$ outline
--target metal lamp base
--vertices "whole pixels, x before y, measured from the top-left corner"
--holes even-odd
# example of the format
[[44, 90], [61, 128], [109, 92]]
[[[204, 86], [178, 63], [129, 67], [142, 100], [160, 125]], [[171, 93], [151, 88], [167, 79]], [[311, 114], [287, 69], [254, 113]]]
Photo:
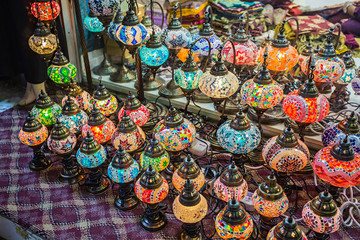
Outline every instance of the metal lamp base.
[[116, 197], [114, 203], [115, 207], [123, 211], [126, 211], [131, 210], [137, 207], [139, 203], [139, 199], [136, 196], [131, 185], [132, 184], [126, 183], [128, 184], [119, 184], [119, 193]]
[[132, 81], [136, 79], [135, 74], [130, 71], [125, 65], [122, 65], [116, 73], [110, 75], [110, 80], [114, 82], [121, 83], [128, 82]]
[[48, 168], [52, 165], [52, 161], [48, 158], [47, 158], [43, 152], [39, 151], [35, 152], [34, 151], [34, 155], [32, 159], [29, 164], [29, 166], [30, 170], [35, 171], [40, 171], [44, 170]]
[[85, 176], [83, 172], [77, 164], [71, 159], [64, 159], [63, 162], [63, 167], [58, 177], [58, 181], [61, 183], [72, 185], [77, 183], [84, 179]]
[[152, 232], [157, 231], [163, 229], [166, 225], [168, 221], [166, 215], [160, 211], [158, 204], [148, 204], [147, 208], [140, 222], [141, 226], [146, 230]]
[[199, 89], [196, 89], [194, 94], [195, 98], [195, 102], [204, 103], [212, 103], [212, 102], [211, 98], [202, 93]]
[[178, 239], [183, 240], [203, 240], [204, 238], [200, 231], [200, 228], [199, 223], [194, 223], [190, 224], [188, 223], [184, 223], [183, 225], [184, 231], [180, 233]]
[[[276, 124], [284, 122], [284, 119], [281, 119], [286, 116], [286, 115], [281, 105], [278, 105], [266, 111], [266, 113], [268, 115], [262, 115], [262, 124], [269, 125], [276, 125]], [[253, 108], [250, 108], [248, 111], [247, 115], [249, 119], [255, 122], [259, 121], [258, 120], [258, 116], [256, 112]], [[266, 116], [269, 115], [276, 117], [275, 118]]]
[[[152, 74], [151, 75], [147, 77], [149, 78], [144, 77], [143, 81], [143, 85], [144, 91], [150, 91], [158, 89], [163, 86], [163, 80], [161, 78], [157, 77], [155, 77], [155, 80]], [[138, 86], [137, 80], [134, 85], [137, 90]]]
[[105, 76], [113, 74], [117, 72], [118, 70], [118, 68], [111, 64], [107, 58], [105, 57], [103, 61], [97, 66], [92, 69], [95, 74], [101, 76]]
[[171, 81], [167, 83], [165, 87], [161, 88], [159, 91], [159, 95], [166, 98], [179, 98], [184, 96], [184, 95], [181, 89], [178, 85], [176, 85], [175, 81], [172, 79]]
[[[322, 132], [323, 130], [322, 128], [315, 123], [313, 123], [308, 126], [306, 126], [304, 130], [304, 134], [308, 136], [313, 136], [317, 135], [317, 134], [310, 130], [310, 128], [317, 132]], [[300, 129], [297, 123], [293, 120], [289, 118], [285, 120], [284, 124], [287, 128], [290, 125], [293, 130], [297, 133], [299, 133]]]
[[97, 169], [91, 169], [91, 171], [89, 174], [89, 176], [85, 183], [87, 186], [86, 190], [91, 194], [95, 195], [103, 193], [109, 189], [110, 184], [108, 179], [103, 177], [102, 174], [103, 173], [97, 172]]
[[214, 130], [215, 131], [210, 132], [209, 134], [205, 135], [205, 140], [207, 140], [211, 145], [214, 150], [220, 151], [224, 151], [224, 150], [219, 143], [217, 139], [216, 133], [218, 132]]

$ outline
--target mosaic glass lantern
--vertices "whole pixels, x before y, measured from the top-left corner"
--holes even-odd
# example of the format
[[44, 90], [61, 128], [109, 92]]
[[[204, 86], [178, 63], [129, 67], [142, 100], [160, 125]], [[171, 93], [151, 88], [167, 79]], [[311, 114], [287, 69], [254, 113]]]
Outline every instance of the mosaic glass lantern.
[[163, 171], [168, 165], [170, 161], [170, 157], [168, 153], [164, 148], [158, 141], [156, 138], [152, 138], [149, 143], [146, 147], [144, 151], [144, 152], [141, 153], [139, 161], [143, 169], [145, 169], [150, 165], [151, 165], [159, 172]]
[[167, 151], [180, 151], [190, 146], [191, 142], [195, 139], [196, 131], [194, 125], [187, 119], [180, 115], [174, 107], [170, 107], [169, 111], [165, 119], [156, 124], [155, 128], [153, 133], [157, 140], [164, 146]]
[[178, 85], [182, 88], [186, 95], [186, 92], [191, 92], [198, 88], [199, 84], [200, 78], [203, 74], [203, 71], [200, 69], [198, 67], [194, 60], [194, 58], [192, 52], [190, 51], [188, 56], [182, 67], [180, 69], [176, 69], [174, 75], [174, 79], [177, 84]]
[[183, 190], [187, 179], [193, 180], [192, 181], [192, 182], [196, 191], [200, 191], [203, 186], [205, 182], [205, 177], [202, 171], [199, 166], [198, 166], [190, 155], [188, 155], [178, 169], [175, 170], [172, 177], [172, 182], [175, 188], [180, 192]]
[[335, 124], [331, 124], [327, 127], [325, 129], [322, 134], [322, 142], [325, 147], [333, 145], [337, 143], [346, 137], [347, 134], [350, 143], [354, 151], [360, 154], [360, 128], [359, 126], [357, 114], [353, 112], [339, 123]]
[[91, 113], [89, 116], [87, 124], [85, 124], [82, 128], [82, 136], [85, 137], [86, 135], [89, 130], [92, 134], [95, 140], [101, 144], [108, 142], [111, 138], [115, 130], [115, 126], [113, 122], [109, 119], [104, 116], [96, 106], [93, 106], [93, 110], [92, 108]]
[[84, 22], [84, 27], [89, 31], [95, 33], [99, 33], [105, 30], [105, 27], [104, 27], [102, 22], [95, 16], [91, 13], [89, 13], [89, 15], [85, 17]]
[[109, 23], [108, 31], [108, 35], [110, 38], [111, 39], [117, 41], [116, 35], [116, 31], [119, 26], [121, 25], [124, 18], [123, 12], [121, 11], [121, 7], [119, 6], [115, 16], [113, 20]]
[[184, 231], [180, 235], [181, 239], [202, 239], [202, 235], [200, 232], [200, 228], [198, 223], [205, 217], [208, 209], [208, 205], [206, 200], [204, 196], [195, 190], [194, 186], [191, 180], [187, 178], [184, 188], [181, 192], [175, 199], [173, 203], [173, 209], [174, 215], [177, 219], [183, 223]]
[[114, 0], [88, 0], [88, 5], [90, 10], [94, 15], [95, 16], [113, 16], [115, 13], [117, 9], [118, 5], [118, 1]]
[[108, 168], [107, 172], [110, 179], [115, 182], [119, 184], [119, 192], [115, 199], [115, 206], [122, 210], [131, 210], [137, 206], [139, 202], [135, 195], [133, 190], [131, 184], [135, 179], [138, 175], [140, 171], [139, 164], [123, 149], [122, 149], [120, 145]]
[[[161, 26], [161, 28], [153, 23], [151, 19], [150, 18], [151, 16], [146, 15], [148, 14], [144, 14], [143, 19], [142, 18], [141, 22], [145, 27], [147, 31], [147, 35], [145, 39], [145, 43], [146, 42], [150, 39], [151, 34], [153, 34], [157, 36], [160, 36], [162, 28]], [[146, 8], [145, 11], [146, 13]]]
[[215, 220], [215, 229], [219, 236], [223, 239], [247, 239], [251, 236], [254, 227], [254, 223], [250, 215], [241, 207], [240, 203], [235, 198], [229, 201], [224, 209], [220, 211]]
[[57, 37], [53, 34], [50, 31], [42, 22], [38, 22], [34, 31], [34, 34], [29, 38], [28, 43], [31, 50], [40, 55], [43, 57], [45, 61], [50, 61], [51, 56], [58, 46], [57, 39]]
[[113, 134], [111, 140], [112, 143], [115, 148], [118, 148], [119, 144], [125, 151], [132, 153], [138, 151], [144, 147], [145, 139], [145, 134], [141, 128], [134, 123], [134, 122], [126, 112], [124, 112], [123, 116], [122, 116], [117, 128], [116, 129]]
[[329, 146], [322, 149], [315, 154], [313, 161], [313, 169], [317, 176], [325, 182], [333, 186], [344, 188], [355, 186], [360, 184], [360, 155], [353, 150], [347, 136], [342, 140], [333, 146]]
[[268, 62], [267, 69], [278, 72], [281, 71], [287, 71], [291, 69], [298, 63], [299, 59], [299, 55], [297, 51], [294, 47], [290, 45], [289, 41], [285, 37], [284, 31], [285, 32], [284, 24], [291, 19], [295, 19], [298, 25], [296, 18], [292, 17], [283, 21], [276, 39], [272, 43], [272, 44], [265, 47], [260, 50], [260, 56], [259, 60], [262, 62], [264, 58], [265, 48], [268, 48]]
[[151, 69], [157, 70], [161, 65], [165, 63], [169, 56], [169, 51], [166, 46], [163, 45], [160, 41], [158, 36], [152, 32], [150, 38], [147, 42], [145, 46], [141, 47], [140, 52], [139, 52], [141, 60]]
[[305, 145], [303, 141], [297, 139], [292, 129], [289, 125], [283, 132], [283, 133], [278, 136], [273, 137], [268, 140], [264, 146], [262, 152], [262, 156], [267, 165], [273, 169], [280, 172], [295, 172], [300, 170], [304, 168], [308, 162], [310, 158], [310, 153], [307, 146]]
[[140, 127], [147, 123], [149, 119], [149, 111], [135, 96], [135, 95], [130, 92], [129, 92], [128, 96], [125, 102], [123, 107], [120, 110], [118, 116], [120, 122], [122, 120], [121, 119], [124, 114], [125, 111], [135, 123], [136, 125]]
[[90, 108], [90, 102], [91, 96], [88, 92], [84, 90], [79, 86], [77, 84], [73, 79], [70, 79], [70, 83], [68, 88], [66, 91], [66, 95], [68, 96], [64, 96], [62, 100], [62, 106], [64, 106], [68, 98], [69, 97], [74, 100], [75, 104], [77, 104], [81, 110], [88, 111]]
[[259, 144], [261, 140], [261, 134], [258, 128], [254, 124], [249, 122], [246, 118], [242, 110], [240, 110], [236, 115], [236, 117], [232, 120], [227, 121], [221, 125], [217, 131], [217, 139], [221, 147], [230, 152], [234, 154], [245, 154], [250, 152], [254, 150]]
[[57, 1], [45, 0], [36, 0], [38, 1], [34, 1], [31, 5], [31, 12], [35, 18], [39, 19], [41, 21], [49, 21], [53, 20], [59, 16], [60, 12], [60, 6]]
[[357, 68], [355, 64], [355, 62], [350, 52], [346, 52], [343, 57], [343, 61], [345, 66], [345, 70], [342, 76], [333, 83], [335, 83], [341, 85], [346, 86], [351, 83], [353, 79], [357, 77]]
[[100, 80], [99, 86], [98, 84], [97, 89], [93, 95], [92, 99], [90, 101], [90, 106], [96, 106], [101, 112], [103, 114], [106, 116], [110, 116], [112, 114], [116, 112], [118, 106], [118, 102], [115, 96], [111, 94], [110, 93], [102, 83]]
[[299, 62], [298, 62], [300, 66], [304, 61], [305, 61], [307, 60], [305, 59], [314, 53], [313, 47], [310, 41], [309, 41], [307, 45], [305, 47], [301, 53], [300, 55], [299, 53]]
[[75, 102], [72, 98], [68, 97], [66, 101], [64, 106], [63, 106], [61, 114], [60, 114], [58, 119], [73, 133], [77, 134], [81, 133], [82, 129], [83, 126], [87, 123], [88, 119], [88, 117], [86, 113], [82, 110], [80, 110], [79, 106], [75, 104]]
[[266, 238], [266, 240], [287, 240], [291, 239], [292, 240], [307, 240], [307, 238], [305, 234], [299, 227], [293, 217], [287, 217], [286, 218], [270, 230]]
[[214, 183], [214, 190], [217, 197], [226, 202], [228, 202], [234, 199], [238, 201], [240, 201], [245, 197], [247, 196], [248, 190], [248, 185], [246, 181], [244, 180], [242, 175], [238, 169], [237, 168], [234, 162], [230, 165], [229, 165], [216, 181]]
[[76, 67], [71, 63], [69, 61], [60, 50], [55, 53], [55, 56], [52, 61], [52, 64], [48, 67], [47, 72], [48, 75], [51, 80], [58, 84], [68, 84], [70, 81], [70, 79], [74, 79], [76, 77], [77, 71]]
[[329, 234], [338, 231], [341, 225], [342, 215], [340, 211], [332, 197], [331, 194], [326, 191], [321, 193], [313, 199], [304, 205], [302, 212], [302, 216], [303, 220], [310, 229], [317, 233], [324, 234]]
[[41, 152], [41, 147], [46, 140], [48, 136], [48, 132], [47, 128], [43, 125], [29, 112], [29, 114], [26, 118], [26, 120], [18, 135], [20, 142], [28, 146], [33, 149], [34, 155], [32, 159], [29, 164], [29, 168], [33, 171], [40, 171], [45, 169], [51, 166], [52, 162], [45, 156], [43, 152]]
[[150, 165], [149, 166], [142, 175], [136, 182], [134, 191], [139, 200], [147, 204], [147, 208], [144, 214], [141, 219], [140, 223], [143, 228], [149, 231], [156, 231], [161, 229], [165, 227], [167, 223], [167, 219], [165, 214], [161, 212], [159, 208], [158, 203], [165, 199], [169, 191], [169, 187], [167, 181], [156, 171], [157, 170]]
[[254, 193], [252, 197], [253, 204], [255, 209], [260, 215], [265, 217], [272, 218], [278, 217], [284, 213], [285, 213], [288, 208], [289, 203], [288, 199], [283, 191], [282, 187], [278, 184], [277, 184], [275, 176], [273, 170], [265, 182], [261, 184], [258, 188]]
[[61, 112], [61, 108], [57, 103], [53, 102], [49, 96], [42, 90], [41, 89], [41, 93], [40, 93], [38, 98], [36, 101], [35, 105], [32, 109], [31, 112], [41, 123], [47, 127], [51, 126], [56, 123], [56, 118], [58, 117]]

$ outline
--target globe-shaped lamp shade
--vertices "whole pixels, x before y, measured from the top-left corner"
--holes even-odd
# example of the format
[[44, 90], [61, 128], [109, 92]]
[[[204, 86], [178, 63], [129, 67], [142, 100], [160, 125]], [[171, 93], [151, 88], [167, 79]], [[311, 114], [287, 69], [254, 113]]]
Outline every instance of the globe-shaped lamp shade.
[[121, 25], [124, 18], [124, 15], [122, 11], [121, 12], [121, 7], [119, 6], [115, 16], [111, 22], [109, 24], [108, 31], [108, 35], [110, 39], [117, 41], [116, 35], [116, 31], [119, 26]]
[[191, 42], [192, 38], [188, 30], [183, 27], [175, 29], [172, 29], [166, 28], [162, 30], [161, 35], [162, 40], [165, 45], [168, 49], [178, 49], [178, 50], [184, 47], [187, 47]]
[[329, 146], [322, 149], [315, 154], [313, 161], [313, 169], [317, 176], [325, 182], [333, 186], [344, 188], [355, 186], [360, 184], [360, 156], [358, 153], [354, 152], [349, 142], [347, 136], [345, 139], [333, 146]]
[[346, 86], [352, 82], [352, 80], [356, 78], [357, 76], [357, 71], [356, 66], [349, 68], [345, 70], [344, 74], [337, 80], [334, 82], [337, 84], [344, 85]]
[[113, 16], [117, 10], [118, 5], [118, 1], [114, 0], [88, 0], [88, 5], [90, 10], [94, 15], [95, 16]]
[[269, 231], [267, 235], [266, 240], [286, 240], [290, 239], [295, 240], [307, 240], [307, 236], [306, 235], [298, 226], [295, 220], [291, 217], [286, 217], [283, 221], [279, 223]]
[[45, 142], [48, 136], [48, 132], [47, 128], [43, 125], [30, 113], [29, 114], [29, 115], [24, 123], [24, 125], [20, 131], [18, 136], [20, 141], [24, 144], [31, 147], [37, 146]]
[[164, 146], [167, 151], [180, 151], [190, 146], [191, 142], [194, 140], [196, 133], [195, 127], [188, 119], [184, 118], [179, 114], [177, 113], [176, 108], [170, 107], [169, 112], [165, 119], [155, 125], [153, 133], [157, 140]]
[[[203, 57], [207, 57], [208, 56], [209, 46], [208, 42], [203, 38], [198, 41], [195, 44], [192, 49], [196, 55]], [[222, 44], [222, 42], [218, 36], [214, 33], [205, 37], [210, 41], [211, 45], [211, 51], [210, 55], [212, 56], [218, 54], [219, 52], [220, 47]], [[196, 41], [197, 40], [201, 37], [203, 37], [198, 34], [194, 34], [196, 35], [192, 36], [192, 41]]]
[[250, 215], [240, 206], [239, 202], [234, 199], [232, 199], [223, 210], [220, 211], [215, 220], [215, 229], [219, 236], [223, 239], [247, 239], [251, 236], [254, 227], [254, 223]]
[[35, 18], [37, 18], [42, 21], [50, 21], [55, 19], [56, 18], [57, 18], [60, 13], [60, 6], [57, 1], [34, 1], [31, 5], [31, 12]]
[[161, 44], [159, 47], [150, 48], [148, 45], [143, 46], [140, 50], [140, 57], [141, 59], [147, 66], [152, 67], [159, 67], [163, 64], [165, 63], [169, 56], [169, 51], [165, 46]]
[[200, 191], [203, 186], [205, 182], [205, 177], [202, 171], [192, 158], [191, 158], [189, 154], [186, 159], [184, 161], [179, 167], [179, 168], [174, 171], [172, 179], [172, 182], [175, 188], [180, 192], [183, 190], [187, 179], [190, 179], [192, 182], [196, 191]]
[[310, 158], [310, 153], [306, 145], [302, 141], [297, 139], [291, 127], [287, 127], [281, 135], [273, 137], [268, 140], [263, 148], [262, 153], [263, 158], [267, 165], [273, 169], [280, 172], [295, 172], [300, 170], [304, 168], [308, 162]]
[[86, 16], [84, 20], [84, 27], [89, 31], [94, 33], [98, 33], [104, 31], [105, 29], [102, 22], [100, 22], [100, 21], [97, 17], [93, 16]]
[[121, 119], [124, 114], [125, 111], [135, 123], [136, 125], [140, 127], [144, 125], [144, 124], [148, 122], [150, 116], [148, 108], [143, 105], [130, 91], [129, 94], [125, 102], [123, 107], [119, 110], [118, 117], [119, 121], [121, 121]]
[[59, 155], [63, 155], [68, 154], [72, 152], [76, 145], [77, 139], [74, 133], [70, 132], [70, 130], [62, 123], [58, 120], [57, 121], [51, 131], [51, 132], [47, 141], [47, 144], [50, 150], [54, 153]]
[[[287, 71], [291, 69], [297, 64], [299, 60], [299, 56], [297, 51], [293, 46], [289, 45], [285, 48], [280, 48], [272, 46], [274, 45], [269, 45], [268, 47], [267, 45], [268, 51], [268, 63], [267, 67], [269, 70], [276, 71]], [[265, 48], [261, 48], [259, 55], [260, 53], [259, 61], [263, 62], [263, 57], [265, 50]]]
[[96, 141], [93, 136], [91, 132], [89, 130], [84, 138], [84, 140], [81, 145], [77, 152], [76, 157], [76, 158], [78, 162], [82, 167], [89, 168], [96, 168], [98, 167], [105, 162], [107, 156], [105, 148]]
[[139, 200], [145, 203], [151, 204], [155, 204], [161, 202], [167, 195], [169, 191], [169, 187], [167, 182], [165, 178], [162, 176], [150, 165], [138, 180], [136, 181], [134, 189], [135, 193]]
[[141, 153], [139, 161], [142, 168], [145, 169], [150, 165], [151, 165], [159, 172], [160, 172], [165, 169], [168, 165], [170, 161], [170, 157], [168, 153], [164, 148], [158, 141], [157, 139], [153, 138], [152, 138], [149, 143], [146, 147], [144, 151], [144, 152]]
[[74, 100], [69, 97], [68, 98], [65, 104], [62, 109], [62, 113], [60, 114], [58, 119], [68, 128], [69, 128], [71, 132], [77, 134], [81, 132], [82, 131], [82, 127], [87, 123], [88, 119], [88, 118], [87, 114], [76, 105]]
[[100, 82], [92, 98], [89, 103], [91, 107], [96, 106], [105, 116], [109, 116], [114, 113], [116, 112], [118, 106], [118, 102], [115, 96], [111, 94], [110, 93], [101, 82]]
[[36, 24], [36, 28], [33, 35], [29, 38], [28, 43], [31, 50], [40, 55], [51, 55], [56, 49], [58, 45], [57, 43], [57, 39], [55, 35], [51, 33], [49, 29], [45, 27], [43, 23], [41, 22]]
[[306, 203], [303, 208], [302, 213], [302, 218], [308, 227], [317, 233], [328, 234], [335, 232], [340, 228], [342, 219], [342, 215], [340, 211], [332, 197], [331, 194], [325, 191], [326, 192], [322, 192], [312, 200]]
[[[150, 38], [151, 34], [155, 34], [155, 35], [160, 37], [162, 29], [158, 26], [154, 24], [154, 28], [153, 30], [152, 26], [147, 27], [147, 26], [144, 25], [147, 32], [147, 35], [144, 41], [145, 44]], [[154, 33], [153, 31], [154, 29]]]
[[322, 134], [322, 142], [325, 147], [333, 145], [339, 142], [344, 139], [347, 134], [350, 143], [354, 151], [360, 154], [360, 128], [358, 122], [358, 118], [354, 111], [347, 118], [343, 120], [339, 123], [334, 124], [329, 124], [329, 126], [325, 128], [325, 129]]
[[202, 70], [198, 69], [195, 71], [188, 72], [181, 69], [176, 69], [174, 75], [174, 79], [175, 81], [181, 88], [186, 89], [196, 89], [199, 87], [199, 83], [200, 79], [203, 74]]
[[137, 45], [144, 41], [147, 35], [147, 31], [144, 25], [140, 23], [138, 24], [133, 26], [121, 25], [117, 28], [116, 33], [116, 38], [121, 42], [126, 45], [132, 46]]
[[75, 104], [77, 104], [81, 110], [88, 111], [90, 108], [90, 103], [91, 95], [86, 91], [82, 89], [76, 83], [73, 79], [70, 79], [70, 82], [69, 87], [67, 91], [67, 96], [64, 96], [62, 100], [62, 106], [64, 106], [68, 97], [69, 96], [73, 101], [74, 99]]
[[237, 168], [233, 162], [220, 176], [214, 183], [214, 190], [217, 197], [226, 202], [228, 202], [233, 199], [240, 201], [247, 195], [248, 191], [248, 185]]
[[53, 102], [51, 99], [45, 92], [41, 91], [41, 92], [36, 102], [35, 106], [31, 109], [31, 114], [35, 116], [43, 125], [48, 126], [55, 124], [57, 118], [61, 112], [61, 108], [58, 104]]
[[52, 64], [48, 67], [47, 72], [48, 75], [51, 80], [58, 84], [68, 84], [70, 81], [70, 79], [74, 79], [76, 77], [77, 71], [76, 66], [71, 63], [68, 60], [61, 51], [55, 53], [55, 56], [53, 60], [52, 59]]
[[124, 150], [120, 147], [119, 148], [112, 160], [112, 161], [108, 167], [108, 175], [110, 179], [117, 183], [128, 183], [132, 181], [136, 178], [140, 171], [139, 164]]
[[277, 184], [273, 171], [269, 176], [265, 183], [262, 183], [259, 187], [254, 193], [252, 197], [252, 201], [255, 209], [258, 213], [265, 217], [273, 218], [278, 217], [284, 213], [285, 213], [288, 208], [289, 201], [287, 197], [284, 193], [280, 185]]
[[[254, 65], [256, 62], [258, 58], [258, 54], [259, 50], [255, 43], [254, 44], [251, 40], [247, 40], [247, 41], [243, 43], [238, 43], [240, 42], [233, 41], [235, 48], [235, 64], [240, 66], [241, 65]], [[234, 57], [234, 53], [230, 42], [226, 42], [222, 51], [222, 55], [224, 56], [225, 61], [232, 64], [233, 62]]]

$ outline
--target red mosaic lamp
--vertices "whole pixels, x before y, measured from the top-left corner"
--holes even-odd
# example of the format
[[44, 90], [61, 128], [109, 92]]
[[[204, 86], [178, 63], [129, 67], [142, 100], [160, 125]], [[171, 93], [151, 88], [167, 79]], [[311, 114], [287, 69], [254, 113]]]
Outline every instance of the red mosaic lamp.
[[31, 12], [35, 18], [39, 19], [41, 21], [49, 21], [53, 20], [59, 16], [60, 12], [60, 6], [58, 2], [57, 1], [47, 0], [35, 0], [31, 5]]
[[122, 120], [121, 119], [124, 114], [125, 111], [135, 123], [136, 125], [140, 127], [147, 123], [149, 119], [149, 111], [135, 96], [135, 95], [130, 92], [129, 93], [123, 107], [120, 110], [118, 116], [120, 122]]

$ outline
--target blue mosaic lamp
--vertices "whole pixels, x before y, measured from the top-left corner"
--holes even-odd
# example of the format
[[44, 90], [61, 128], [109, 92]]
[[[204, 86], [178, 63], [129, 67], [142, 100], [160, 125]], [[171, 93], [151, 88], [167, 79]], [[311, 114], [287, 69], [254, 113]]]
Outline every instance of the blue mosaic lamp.
[[117, 41], [118, 39], [116, 37], [116, 31], [120, 25], [121, 25], [124, 18], [123, 12], [121, 11], [121, 7], [119, 7], [117, 12], [113, 20], [110, 22], [108, 30], [108, 36], [113, 40]]
[[90, 12], [88, 16], [85, 17], [84, 21], [84, 25], [87, 30], [94, 33], [99, 33], [106, 29], [105, 28], [98, 18], [95, 16]]
[[62, 122], [71, 132], [76, 134], [80, 134], [83, 126], [87, 123], [88, 119], [88, 117], [86, 113], [82, 110], [79, 107], [75, 102], [74, 99], [68, 96], [62, 109], [62, 111], [59, 117], [60, 122]]
[[140, 171], [139, 164], [119, 145], [118, 149], [113, 158], [112, 161], [108, 167], [108, 175], [111, 180], [119, 184], [119, 192], [115, 199], [114, 203], [116, 207], [123, 211], [130, 210], [134, 208], [138, 205], [139, 201], [136, 196], [131, 185], [133, 181], [138, 175]]

